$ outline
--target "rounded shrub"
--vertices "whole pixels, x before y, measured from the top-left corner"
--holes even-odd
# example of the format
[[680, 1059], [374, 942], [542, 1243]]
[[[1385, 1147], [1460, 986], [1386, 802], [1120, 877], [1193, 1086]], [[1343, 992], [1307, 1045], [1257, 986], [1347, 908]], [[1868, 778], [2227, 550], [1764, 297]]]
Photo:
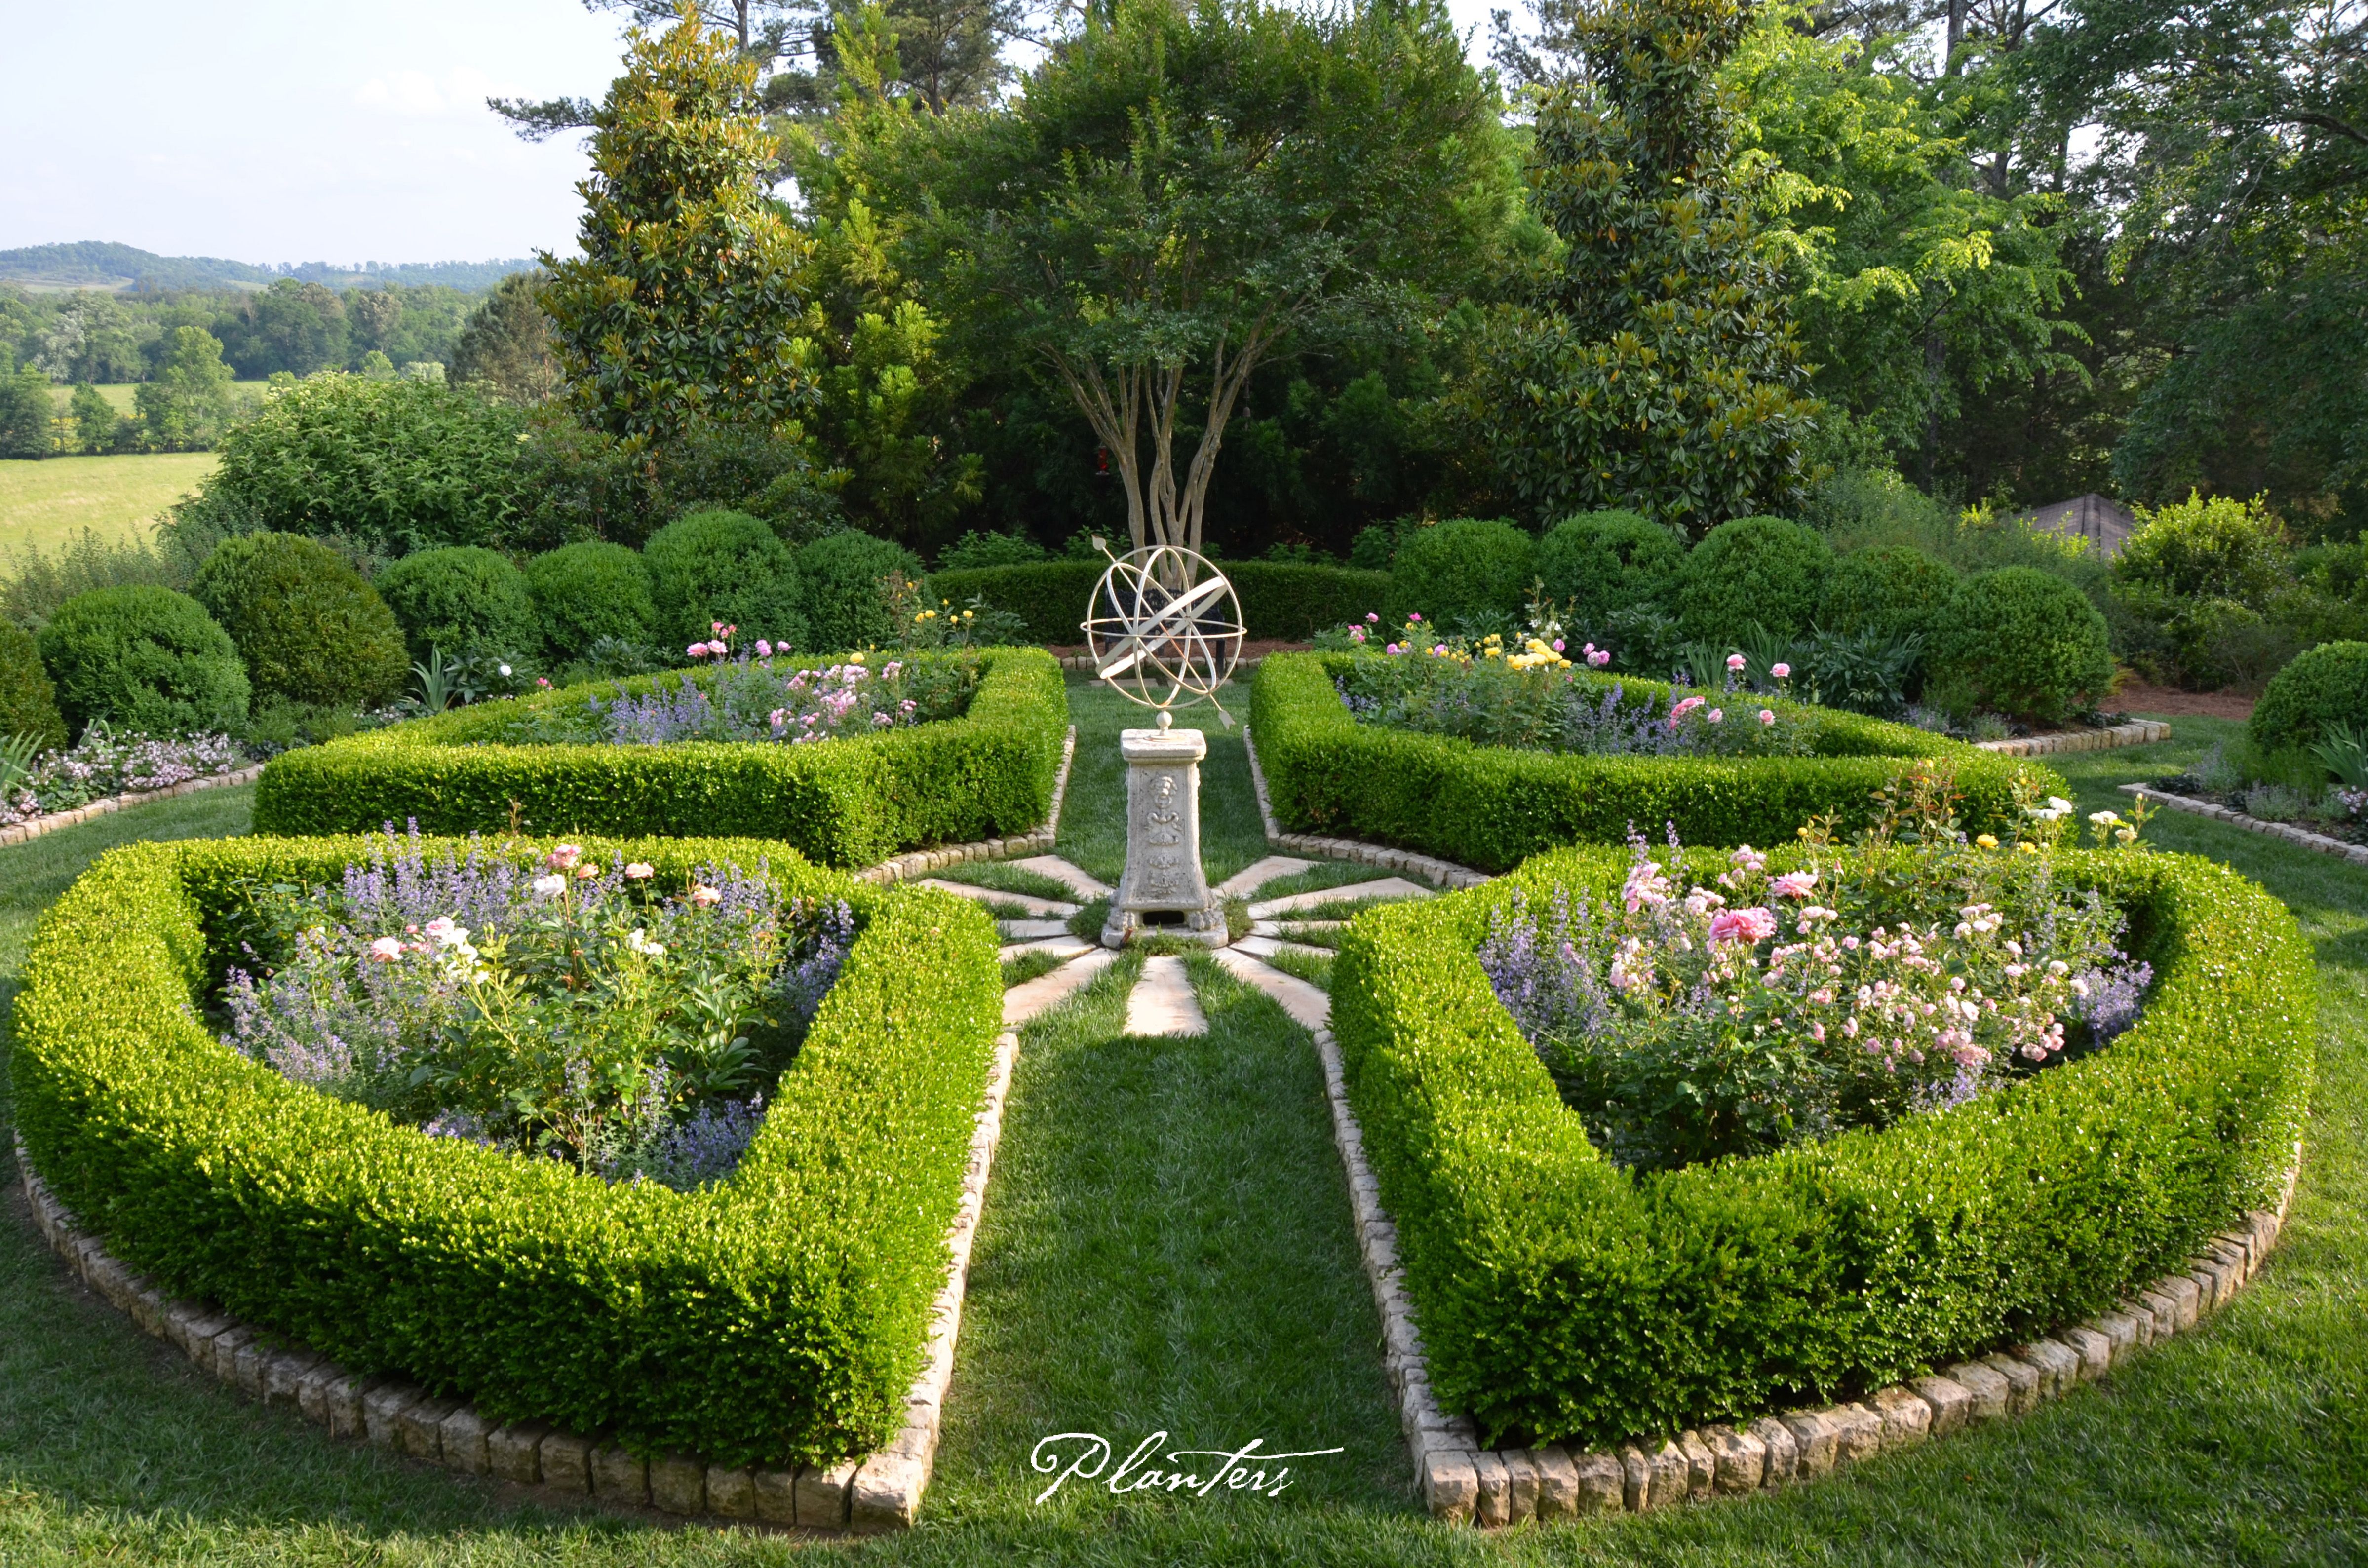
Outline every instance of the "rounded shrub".
[[230, 538], [218, 547], [197, 574], [191, 593], [230, 636], [243, 659], [255, 694], [325, 706], [378, 706], [398, 695], [409, 670], [403, 633], [393, 614], [369, 584], [336, 551], [310, 539], [280, 531]]
[[440, 649], [448, 658], [477, 652], [516, 656], [538, 649], [541, 640], [534, 602], [525, 574], [506, 557], [482, 547], [456, 546], [418, 551], [393, 562], [380, 573], [375, 585], [402, 626], [412, 659], [426, 660], [431, 650]]
[[578, 657], [593, 642], [604, 637], [647, 643], [656, 626], [650, 571], [641, 554], [625, 546], [605, 540], [570, 544], [529, 559], [524, 570], [546, 648], [556, 660]]
[[65, 601], [39, 636], [38, 646], [64, 716], [77, 733], [96, 720], [158, 735], [226, 730], [246, 716], [251, 687], [233, 642], [194, 597], [158, 586], [135, 585], [94, 589]]
[[1687, 557], [1678, 594], [1678, 619], [1687, 638], [1731, 640], [1753, 622], [1781, 635], [1794, 636], [1809, 630], [1834, 561], [1832, 550], [1821, 536], [1796, 523], [1774, 517], [1749, 517], [1733, 519], [1711, 530]]
[[1527, 532], [1502, 519], [1457, 518], [1413, 530], [1402, 541], [1392, 566], [1391, 612], [1395, 619], [1413, 612], [1452, 626], [1460, 621], [1487, 625], [1516, 615], [1522, 608], [1536, 574], [1536, 543]]
[[923, 569], [916, 555], [888, 540], [852, 529], [831, 534], [805, 544], [795, 553], [809, 640], [814, 650], [832, 652], [857, 649], [893, 638], [896, 631], [882, 596], [882, 581], [894, 572], [917, 580]]
[[67, 740], [66, 726], [57, 703], [54, 687], [41, 663], [35, 637], [12, 623], [0, 621], [0, 740], [28, 735], [41, 751], [63, 746]]
[[1960, 585], [1929, 665], [1933, 679], [1962, 679], [1978, 703], [2006, 713], [2043, 722], [2054, 722], [2091, 707], [2109, 687], [2113, 672], [2107, 623], [2088, 597], [2070, 583], [2033, 567], [2009, 566], [1977, 574]]
[[1820, 630], [1852, 637], [1869, 631], [1887, 642], [1898, 642], [1913, 637], [1929, 650], [1961, 582], [1957, 571], [1941, 559], [1913, 546], [1889, 544], [1843, 556], [1830, 571], [1816, 618]]
[[714, 621], [736, 626], [744, 639], [764, 638], [803, 648], [810, 645], [795, 557], [766, 523], [743, 512], [714, 510], [689, 514], [655, 532], [647, 542], [643, 556], [652, 576], [657, 634], [670, 643], [683, 644], [706, 639]]
[[2288, 578], [2290, 554], [2280, 522], [2259, 498], [2249, 501], [2223, 496], [2206, 498], [2193, 492], [2186, 501], [2156, 510], [2137, 508], [2138, 524], [2114, 559], [2111, 573], [2117, 586], [2147, 590], [2177, 598], [2222, 597], [2258, 607]]
[[2249, 720], [2249, 737], [2264, 751], [2307, 746], [2322, 739], [2329, 724], [2368, 724], [2368, 642], [2346, 641], [2324, 643], [2301, 654], [2283, 668], [2269, 682]]
[[1571, 603], [1581, 621], [1592, 624], [1613, 611], [1634, 608], [1668, 608], [1674, 599], [1686, 558], [1686, 546], [1675, 533], [1631, 511], [1605, 510], [1573, 516], [1548, 531], [1537, 544], [1536, 571], [1547, 596], [1556, 604]]

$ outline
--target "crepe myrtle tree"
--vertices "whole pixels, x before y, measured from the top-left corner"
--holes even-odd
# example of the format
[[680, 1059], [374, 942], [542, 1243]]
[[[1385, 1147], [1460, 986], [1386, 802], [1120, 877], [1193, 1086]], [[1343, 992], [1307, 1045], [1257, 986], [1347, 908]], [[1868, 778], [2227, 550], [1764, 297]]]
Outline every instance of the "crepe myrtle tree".
[[1117, 0], [1050, 51], [1010, 110], [913, 121], [900, 173], [916, 182], [914, 241], [981, 362], [1030, 359], [1064, 388], [1095, 432], [1124, 488], [1133, 542], [1201, 545], [1207, 492], [1227, 428], [1255, 370], [1304, 337], [1358, 316], [1409, 312], [1481, 237], [1501, 136], [1495, 89], [1467, 65], [1447, 9], [1436, 0], [1372, 0], [1312, 15], [1256, 0]]

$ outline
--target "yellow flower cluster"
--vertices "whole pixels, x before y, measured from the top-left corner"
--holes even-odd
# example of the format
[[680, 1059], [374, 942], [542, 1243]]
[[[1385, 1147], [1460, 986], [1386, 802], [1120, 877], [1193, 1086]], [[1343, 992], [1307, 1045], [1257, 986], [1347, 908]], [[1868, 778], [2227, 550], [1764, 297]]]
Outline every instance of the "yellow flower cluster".
[[1517, 669], [1570, 667], [1570, 661], [1540, 638], [1530, 638], [1523, 652], [1506, 658], [1508, 667]]

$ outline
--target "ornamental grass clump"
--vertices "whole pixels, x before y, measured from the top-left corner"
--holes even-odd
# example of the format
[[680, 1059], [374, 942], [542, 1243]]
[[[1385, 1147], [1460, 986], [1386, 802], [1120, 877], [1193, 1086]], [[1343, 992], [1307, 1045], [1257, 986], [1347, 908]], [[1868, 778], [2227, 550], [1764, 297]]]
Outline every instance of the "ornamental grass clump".
[[[1949, 834], [1939, 813], [1876, 832], [1890, 854], [1827, 855], [1831, 842], [1812, 829], [1807, 863], [1772, 875], [1765, 854], [1743, 845], [1713, 876], [1690, 872], [1673, 831], [1664, 856], [1633, 835], [1633, 864], [1616, 897], [1588, 900], [1557, 884], [1543, 909], [1520, 893], [1493, 916], [1479, 954], [1493, 988], [1600, 1150], [1628, 1167], [1664, 1169], [1757, 1153], [1964, 1103], [2108, 1042], [2135, 1020], [2153, 971], [2117, 949], [2124, 917], [2099, 895], [2064, 885], [2048, 851], [2063, 814], [2052, 803], [2032, 809], [2032, 836], [2007, 849], [1988, 834], [1970, 845]], [[2100, 844], [2135, 842], [2117, 819], [2094, 825]]]
[[686, 1190], [730, 1175], [761, 1122], [764, 1098], [793, 1056], [855, 939], [853, 916], [845, 902], [779, 897], [765, 867], [701, 866], [679, 895], [659, 893], [652, 866], [614, 857], [605, 869], [566, 844], [525, 869], [472, 845], [437, 858], [390, 833], [334, 887], [273, 892], [258, 900], [246, 965], [231, 969], [222, 996], [225, 1043], [288, 1077], [429, 1132], [565, 1163], [612, 1180], [647, 1178]]

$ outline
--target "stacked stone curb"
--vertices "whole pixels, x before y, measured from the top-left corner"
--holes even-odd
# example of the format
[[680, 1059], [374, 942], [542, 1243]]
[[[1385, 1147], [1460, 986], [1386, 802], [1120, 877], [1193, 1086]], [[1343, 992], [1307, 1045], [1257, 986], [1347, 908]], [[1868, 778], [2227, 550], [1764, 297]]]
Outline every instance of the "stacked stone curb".
[[867, 1457], [780, 1470], [714, 1467], [685, 1454], [644, 1456], [538, 1422], [495, 1424], [466, 1404], [396, 1379], [356, 1375], [305, 1348], [259, 1332], [195, 1302], [172, 1299], [113, 1259], [51, 1195], [17, 1141], [16, 1159], [38, 1230], [77, 1276], [146, 1332], [173, 1345], [201, 1369], [264, 1403], [290, 1406], [330, 1433], [461, 1471], [541, 1489], [555, 1496], [735, 1523], [856, 1532], [881, 1532], [911, 1526], [931, 1476], [965, 1295], [968, 1263], [983, 1205], [1019, 1043], [1016, 1032], [999, 1034], [957, 1212], [949, 1233], [950, 1267], [934, 1304], [923, 1367], [907, 1390], [903, 1425], [888, 1446]]
[[229, 773], [207, 776], [158, 790], [108, 797], [69, 811], [38, 817], [28, 822], [0, 828], [0, 846], [21, 843], [119, 811], [208, 790], [252, 783], [262, 775], [262, 763]]
[[957, 864], [1006, 859], [1053, 852], [1076, 744], [1075, 725], [1067, 730], [1047, 820], [1030, 834], [905, 853], [853, 874], [860, 880], [882, 885], [930, 875]]
[[2066, 753], [2112, 749], [2154, 744], [2170, 738], [2171, 726], [2164, 722], [2141, 720], [2106, 728], [1975, 743], [1976, 748], [2009, 757], [2027, 757]]
[[2275, 837], [2314, 852], [2368, 867], [2368, 846], [2355, 845], [2286, 824], [2268, 822], [2215, 802], [2164, 792], [2147, 784], [2123, 784], [2119, 789], [2146, 801], [2157, 802], [2177, 811], [2204, 816], [2248, 831]]
[[1266, 837], [1269, 845], [1288, 852], [1360, 863], [1423, 877], [1435, 887], [1454, 891], [1478, 886], [1491, 880], [1489, 876], [1451, 861], [1416, 852], [1348, 839], [1284, 832], [1275, 817], [1258, 755], [1248, 730], [1245, 725], [1244, 741]]

